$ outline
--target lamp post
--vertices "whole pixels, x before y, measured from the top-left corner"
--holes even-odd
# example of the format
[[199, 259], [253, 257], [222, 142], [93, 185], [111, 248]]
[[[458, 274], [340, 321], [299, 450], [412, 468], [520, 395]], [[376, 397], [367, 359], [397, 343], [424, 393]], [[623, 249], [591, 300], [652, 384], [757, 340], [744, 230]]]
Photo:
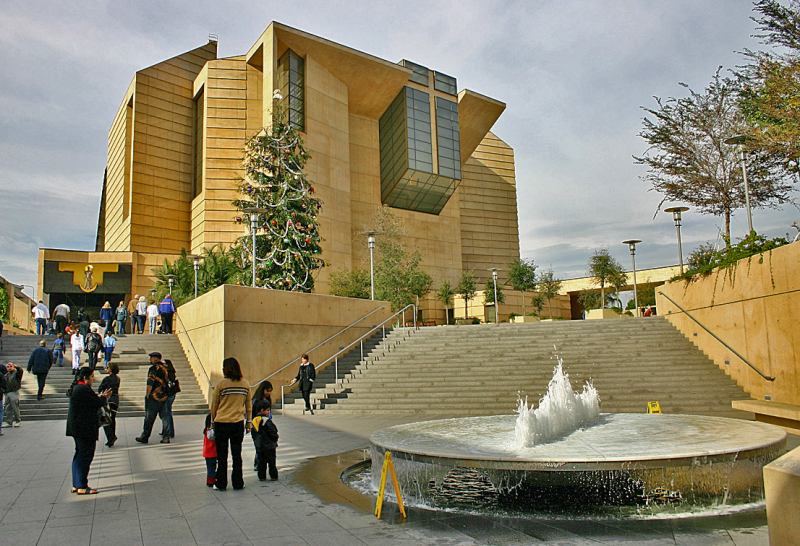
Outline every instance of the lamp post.
[[748, 137], [744, 135], [738, 135], [725, 139], [723, 143], [730, 145], [739, 145], [740, 158], [745, 192], [745, 200], [748, 224], [748, 235], [753, 232], [752, 212], [751, 211], [749, 186], [747, 176], [745, 157], [744, 144], [748, 141]]
[[367, 237], [370, 259], [370, 299], [373, 300], [375, 299], [374, 282], [374, 257], [375, 239], [374, 232], [369, 232]]
[[635, 258], [636, 248], [636, 244], [640, 243], [643, 241], [634, 239], [630, 239], [622, 242], [624, 244], [628, 244], [632, 260], [633, 275], [634, 297], [636, 313], [635, 316], [639, 316], [640, 314], [638, 300], [638, 295], [636, 275], [636, 265]]
[[676, 207], [672, 207], [664, 209], [664, 212], [668, 213], [672, 213], [676, 228], [678, 247], [680, 270], [682, 275], [684, 271], [684, 267], [682, 250], [681, 231], [682, 213], [688, 211], [690, 208], [683, 206]]
[[495, 324], [499, 323], [499, 306], [497, 290], [498, 268], [491, 268], [490, 272], [491, 271], [493, 283], [494, 302], [495, 312]]
[[198, 276], [200, 261], [200, 257], [197, 255], [193, 255], [194, 278], [194, 298], [196, 299], [198, 295]]
[[258, 225], [258, 215], [268, 212], [267, 209], [254, 207], [244, 210], [250, 216], [250, 227], [252, 239], [252, 269], [251, 267], [252, 282], [251, 287], [256, 288], [256, 273], [257, 251], [256, 246], [257, 242], [256, 238]]
[[173, 289], [174, 281], [174, 275], [168, 275], [168, 279], [169, 293], [171, 295]]

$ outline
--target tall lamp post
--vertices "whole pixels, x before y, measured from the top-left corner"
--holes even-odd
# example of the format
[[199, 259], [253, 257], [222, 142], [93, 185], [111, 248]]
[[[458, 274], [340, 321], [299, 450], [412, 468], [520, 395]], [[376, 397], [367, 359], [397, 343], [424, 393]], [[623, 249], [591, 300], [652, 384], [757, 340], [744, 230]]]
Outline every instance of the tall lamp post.
[[497, 290], [498, 268], [491, 268], [490, 272], [491, 271], [493, 283], [494, 300], [495, 316], [495, 324], [499, 323], [499, 306]]
[[633, 277], [634, 295], [634, 299], [636, 312], [635, 316], [639, 317], [640, 315], [638, 300], [638, 295], [636, 275], [636, 261], [635, 263], [636, 244], [643, 242], [640, 240], [630, 239], [622, 242], [622, 243], [628, 245], [632, 259]]
[[266, 208], [259, 208], [255, 207], [244, 210], [250, 216], [250, 223], [252, 251], [252, 265], [251, 270], [252, 282], [251, 287], [256, 288], [256, 273], [257, 251], [256, 245], [257, 241], [256, 237], [257, 235], [259, 214], [262, 214], [268, 212]]
[[174, 275], [171, 275], [171, 274], [167, 276], [168, 278], [169, 294], [171, 295], [173, 290], [174, 280]]
[[194, 298], [196, 299], [198, 295], [198, 277], [200, 261], [200, 256], [194, 254], [193, 258], [194, 276]]
[[688, 211], [690, 208], [683, 206], [679, 206], [677, 207], [672, 207], [664, 209], [664, 212], [668, 213], [672, 213], [676, 228], [678, 247], [680, 270], [682, 275], [684, 271], [684, 266], [682, 250], [681, 232], [682, 218], [682, 213]]
[[367, 237], [370, 259], [370, 299], [373, 300], [375, 299], [374, 281], [374, 257], [375, 239], [374, 232], [369, 232]]
[[749, 186], [747, 176], [744, 145], [749, 139], [749, 137], [742, 135], [738, 135], [725, 139], [723, 143], [730, 145], [739, 145], [740, 158], [745, 192], [745, 199], [748, 224], [748, 235], [753, 232], [752, 212], [751, 211]]

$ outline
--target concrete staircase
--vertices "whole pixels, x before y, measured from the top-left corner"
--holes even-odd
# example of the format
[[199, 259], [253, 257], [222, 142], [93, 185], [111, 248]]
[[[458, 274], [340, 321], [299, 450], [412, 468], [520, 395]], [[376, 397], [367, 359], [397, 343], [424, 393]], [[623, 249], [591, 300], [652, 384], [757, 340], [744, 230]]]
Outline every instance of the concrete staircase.
[[[120, 417], [143, 416], [149, 353], [155, 351], [162, 353], [163, 358], [172, 360], [183, 391], [177, 395], [173, 408], [173, 414], [203, 414], [209, 410], [180, 344], [174, 335], [128, 335], [119, 338], [112, 361], [120, 365]], [[72, 381], [71, 366], [71, 352], [68, 348], [63, 367], [53, 366], [48, 374], [43, 401], [36, 400], [37, 384], [36, 377], [26, 371], [20, 393], [20, 407], [23, 420], [52, 419], [65, 419], [68, 408], [67, 390]], [[41, 338], [33, 336], [3, 336], [4, 349], [0, 351], [0, 362], [12, 361], [26, 369], [29, 356]], [[102, 379], [103, 372], [96, 372], [96, 387]], [[46, 336], [48, 348], [52, 348], [53, 336]], [[81, 362], [86, 364], [86, 354], [83, 352]]]
[[585, 381], [592, 380], [600, 394], [602, 412], [644, 412], [648, 401], [659, 400], [665, 413], [683, 413], [752, 418], [751, 414], [731, 409], [731, 400], [750, 398], [740, 387], [662, 317], [646, 319], [544, 322], [531, 324], [515, 324], [427, 327], [411, 335], [407, 329], [396, 329], [337, 383], [319, 381], [313, 396], [318, 410], [333, 414], [407, 414], [469, 416], [514, 413], [518, 393], [534, 404], [544, 394], [555, 365], [555, 349], [562, 355], [574, 389], [579, 390]]

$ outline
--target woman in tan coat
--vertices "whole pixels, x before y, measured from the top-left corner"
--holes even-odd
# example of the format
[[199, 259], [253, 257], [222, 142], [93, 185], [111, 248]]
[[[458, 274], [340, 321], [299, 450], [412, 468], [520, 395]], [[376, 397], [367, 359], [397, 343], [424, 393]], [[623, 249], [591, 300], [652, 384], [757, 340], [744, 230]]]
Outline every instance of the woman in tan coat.
[[235, 358], [226, 358], [223, 362], [223, 378], [215, 388], [212, 394], [211, 413], [211, 419], [217, 451], [217, 465], [215, 490], [224, 491], [227, 487], [227, 467], [229, 446], [232, 457], [232, 466], [231, 477], [232, 487], [236, 490], [244, 488], [241, 451], [245, 430], [249, 431], [251, 423], [251, 410], [249, 402], [249, 393], [250, 385], [242, 376], [240, 365]]

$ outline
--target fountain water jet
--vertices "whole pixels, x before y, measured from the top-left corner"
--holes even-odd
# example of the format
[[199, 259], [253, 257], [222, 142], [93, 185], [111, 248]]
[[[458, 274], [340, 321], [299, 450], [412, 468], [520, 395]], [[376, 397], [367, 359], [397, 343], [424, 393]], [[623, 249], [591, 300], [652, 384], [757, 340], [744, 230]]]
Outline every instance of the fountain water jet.
[[600, 401], [597, 391], [590, 382], [586, 383], [581, 393], [574, 393], [568, 376], [563, 370], [563, 358], [558, 356], [558, 362], [545, 394], [536, 409], [527, 405], [527, 398], [518, 400], [517, 417], [515, 428], [515, 446], [519, 449], [530, 447], [555, 440], [584, 426], [596, 422], [600, 414]]
[[[517, 415], [445, 419], [394, 426], [377, 431], [371, 436], [373, 468], [380, 468], [386, 449], [392, 452], [402, 489], [409, 503], [430, 506], [483, 503], [491, 497], [501, 505], [571, 513], [631, 507], [637, 513], [643, 506], [672, 505], [702, 507], [759, 502], [763, 500], [762, 466], [778, 456], [785, 447], [786, 433], [778, 427], [752, 421], [696, 415], [600, 414], [597, 392], [589, 383], [579, 395], [573, 392], [560, 361], [546, 395], [535, 410], [522, 401]], [[377, 488], [378, 473], [372, 473], [372, 486]]]

